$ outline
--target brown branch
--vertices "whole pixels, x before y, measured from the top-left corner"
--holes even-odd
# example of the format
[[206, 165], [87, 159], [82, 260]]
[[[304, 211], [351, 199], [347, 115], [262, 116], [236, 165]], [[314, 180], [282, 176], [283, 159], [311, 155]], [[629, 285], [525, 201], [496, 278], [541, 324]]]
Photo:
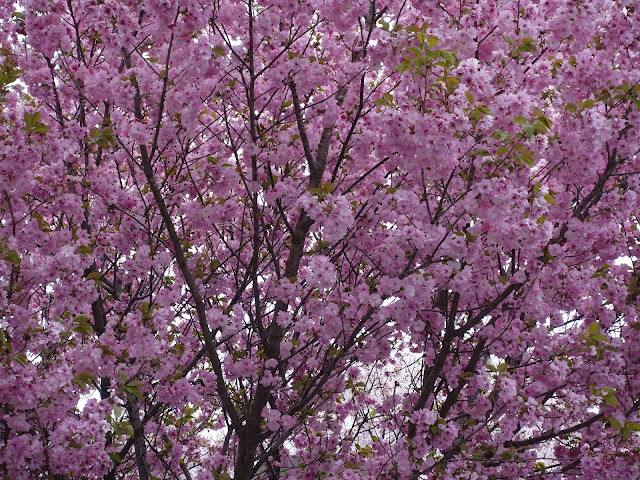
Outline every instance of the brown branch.
[[505, 448], [509, 448], [513, 447], [517, 448], [522, 447], [532, 446], [557, 437], [573, 433], [588, 427], [605, 416], [603, 411], [587, 420], [570, 427], [557, 431], [554, 429], [549, 430], [537, 436], [526, 439], [508, 441], [504, 443]]
[[[461, 377], [457, 386], [450, 392], [439, 410], [439, 416], [444, 419], [446, 418], [449, 412], [458, 400], [459, 395], [466, 384], [467, 376]], [[480, 338], [473, 352], [472, 356], [464, 370], [463, 373], [475, 373], [479, 362], [482, 357], [487, 341], [487, 338]]]
[[310, 169], [312, 171], [316, 169], [315, 163], [304, 123], [301, 106], [295, 83], [291, 80], [288, 85], [292, 93], [293, 104], [298, 128], [302, 143], [304, 152]]
[[[450, 308], [443, 304], [443, 311], [446, 317], [445, 333], [441, 342], [442, 346], [431, 368], [425, 371], [419, 398], [413, 408], [413, 412], [423, 409], [434, 390], [435, 384], [445, 365], [451, 349], [451, 345], [455, 337], [455, 318], [458, 312], [458, 306], [460, 295], [457, 291], [453, 295]], [[414, 438], [417, 432], [415, 424], [409, 423], [407, 436], [410, 439]]]
[[150, 467], [146, 455], [147, 451], [144, 434], [144, 424], [142, 424], [137, 399], [131, 395], [127, 404], [127, 409], [131, 425], [133, 429], [133, 440], [135, 451], [136, 463], [140, 480], [150, 480]]
[[515, 291], [524, 285], [524, 283], [512, 283], [502, 293], [486, 306], [475, 316], [464, 325], [456, 330], [455, 336], [460, 337], [476, 326], [499, 305]]
[[[241, 421], [232, 401], [226, 386], [221, 362], [218, 356], [212, 333], [209, 327], [206, 316], [206, 306], [193, 275], [189, 268], [183, 248], [164, 198], [155, 178], [152, 163], [153, 158], [149, 153], [146, 145], [140, 145], [140, 151], [143, 171], [168, 233], [174, 252], [174, 257], [192, 297], [203, 338], [207, 355], [211, 362], [216, 378], [216, 388], [220, 396], [223, 409], [230, 418], [233, 426], [240, 433], [242, 429]], [[138, 83], [134, 79], [133, 83], [135, 91], [134, 100], [134, 108], [136, 119], [141, 122], [143, 118], [141, 104], [142, 100]], [[152, 152], [156, 151], [157, 147], [159, 123], [163, 115], [163, 109], [159, 108], [154, 141], [151, 147]], [[130, 54], [123, 50], [125, 67], [129, 68], [131, 64]], [[163, 106], [167, 91], [165, 78], [160, 105]], [[167, 54], [167, 63], [170, 58], [171, 48]], [[168, 62], [165, 66], [167, 76], [169, 69]]]

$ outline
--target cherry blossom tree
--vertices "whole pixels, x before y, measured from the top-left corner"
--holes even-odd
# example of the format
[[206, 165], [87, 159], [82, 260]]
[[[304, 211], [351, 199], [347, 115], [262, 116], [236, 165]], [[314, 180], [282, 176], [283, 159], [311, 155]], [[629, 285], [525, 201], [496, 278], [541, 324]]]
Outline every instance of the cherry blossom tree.
[[200, 479], [640, 479], [640, 268], [638, 264], [640, 185], [640, 6], [636, 0], [211, 0], [4, 0], [0, 1], [0, 475], [6, 479]]

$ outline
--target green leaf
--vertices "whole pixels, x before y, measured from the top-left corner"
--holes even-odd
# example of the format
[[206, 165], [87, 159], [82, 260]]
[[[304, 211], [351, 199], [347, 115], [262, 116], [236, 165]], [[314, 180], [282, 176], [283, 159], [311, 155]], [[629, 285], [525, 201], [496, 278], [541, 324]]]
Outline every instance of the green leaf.
[[23, 116], [25, 122], [28, 128], [29, 127], [34, 127], [38, 124], [41, 117], [41, 113], [40, 112], [36, 112], [32, 114], [25, 112]]
[[502, 37], [508, 44], [509, 46], [513, 48], [514, 46], [514, 42], [512, 38], [505, 34], [503, 34]]
[[72, 382], [81, 388], [84, 389], [89, 385], [97, 381], [95, 376], [88, 372], [81, 372], [73, 377]]
[[614, 418], [609, 418], [606, 420], [608, 420], [612, 427], [618, 431], [619, 433], [622, 429], [622, 425], [619, 421]]
[[524, 116], [520, 115], [511, 120], [515, 123], [522, 124], [527, 124], [528, 122], [528, 121]]
[[126, 373], [122, 370], [118, 370], [118, 375], [120, 379], [123, 384], [126, 384], [128, 378]]
[[588, 325], [587, 330], [590, 335], [593, 335], [599, 332], [601, 328], [599, 323], [596, 321], [597, 322], [593, 322]]
[[30, 363], [25, 353], [22, 352], [14, 356], [12, 359], [14, 361], [25, 367], [29, 365]]
[[491, 153], [486, 149], [479, 149], [471, 153], [471, 156], [475, 157], [476, 156], [481, 156], [485, 157], [487, 156], [491, 156]]
[[135, 380], [127, 382], [127, 386], [130, 387], [139, 387], [137, 388], [147, 385], [143, 382], [138, 380]]
[[395, 70], [402, 72], [412, 70], [413, 67], [408, 59], [405, 59], [402, 63], [395, 68]]
[[582, 107], [586, 109], [586, 108], [590, 108], [594, 106], [596, 102], [592, 99], [588, 99], [583, 102], [582, 103]]
[[428, 36], [427, 38], [428, 46], [432, 48], [440, 42], [440, 40], [438, 37], [434, 36]]
[[87, 279], [92, 280], [101, 280], [102, 278], [102, 274], [99, 272], [90, 272], [86, 277]]
[[130, 387], [126, 386], [125, 388], [124, 386], [124, 390], [134, 395], [136, 398], [141, 399], [145, 396], [143, 394], [141, 391], [138, 387]]
[[473, 105], [475, 101], [474, 96], [469, 92], [465, 92], [465, 95], [470, 105]]
[[640, 423], [634, 422], [630, 422], [625, 426], [628, 428], [632, 431], [636, 431], [640, 432]]
[[540, 124], [545, 126], [547, 130], [551, 129], [553, 122], [545, 116], [543, 115], [539, 115], [536, 120]]
[[596, 342], [601, 342], [609, 340], [609, 337], [601, 333], [597, 333], [590, 336], [590, 339]]
[[546, 193], [543, 198], [550, 204], [556, 204], [555, 198], [554, 198], [553, 194], [549, 193]]
[[388, 100], [385, 98], [381, 98], [377, 99], [372, 102], [374, 105], [385, 106], [386, 106], [390, 105], [389, 100]]
[[603, 399], [606, 403], [615, 408], [616, 407], [620, 405], [619, 401], [613, 393], [611, 393], [604, 396], [603, 395]]
[[103, 354], [103, 356], [115, 356], [115, 352], [112, 351], [109, 346], [105, 345], [96, 345], [96, 347], [102, 350]]
[[76, 249], [76, 252], [82, 254], [90, 254], [93, 252], [91, 247], [90, 246], [82, 245]]
[[87, 336], [91, 335], [93, 332], [91, 328], [89, 326], [85, 325], [79, 325], [73, 329], [73, 331]]
[[327, 193], [331, 193], [334, 189], [334, 183], [330, 182], [326, 182], [328, 183], [324, 183], [321, 188], [323, 192]]
[[115, 418], [119, 418], [122, 417], [123, 413], [124, 413], [122, 408], [117, 405], [114, 405], [114, 412]]
[[224, 56], [226, 55], [226, 51], [223, 46], [214, 46], [216, 47], [212, 47], [212, 52], [220, 56]]
[[21, 260], [20, 256], [17, 251], [13, 250], [8, 250], [5, 254], [3, 258], [4, 261], [6, 261], [15, 265], [19, 265], [21, 264]]
[[41, 116], [41, 112], [36, 112], [32, 114], [25, 112], [23, 116], [26, 126], [21, 129], [31, 133], [48, 133], [48, 127], [40, 122]]
[[132, 425], [127, 421], [123, 421], [119, 422], [119, 424], [122, 429], [127, 435], [132, 436], [134, 435], [134, 431]]
[[507, 132], [498, 130], [491, 135], [491, 138], [496, 139], [503, 141], [511, 141], [511, 137], [509, 133]]
[[504, 362], [497, 366], [497, 368], [498, 372], [503, 373], [507, 371], [508, 369], [508, 365]]
[[594, 274], [589, 277], [592, 278], [606, 277], [609, 271], [610, 265], [606, 264], [596, 270]]
[[501, 455], [502, 459], [506, 460], [510, 460], [514, 458], [515, 455], [513, 451], [509, 450], [506, 450], [501, 453]]
[[92, 319], [91, 318], [89, 315], [83, 314], [78, 314], [80, 315], [76, 315], [73, 320], [74, 323], [81, 323], [88, 322]]
[[485, 105], [480, 105], [474, 109], [471, 113], [474, 117], [478, 119], [482, 118], [483, 115], [491, 115], [491, 112], [489, 108]]
[[547, 467], [546, 466], [543, 462], [535, 462], [533, 466], [535, 471], [541, 472], [543, 473], [545, 472]]
[[31, 131], [32, 132], [45, 134], [48, 132], [49, 128], [49, 127], [43, 124], [38, 124], [38, 125], [32, 128]]
[[533, 167], [535, 164], [535, 157], [534, 153], [530, 150], [526, 149], [521, 152], [519, 156], [524, 162], [526, 164], [530, 167]]
[[72, 330], [83, 335], [92, 335], [94, 332], [90, 322], [91, 318], [88, 315], [83, 314], [75, 316], [73, 320], [74, 327]]
[[521, 42], [522, 43], [518, 46], [517, 51], [528, 52], [535, 52], [537, 51], [537, 47], [534, 39], [527, 37], [524, 38], [522, 38]]

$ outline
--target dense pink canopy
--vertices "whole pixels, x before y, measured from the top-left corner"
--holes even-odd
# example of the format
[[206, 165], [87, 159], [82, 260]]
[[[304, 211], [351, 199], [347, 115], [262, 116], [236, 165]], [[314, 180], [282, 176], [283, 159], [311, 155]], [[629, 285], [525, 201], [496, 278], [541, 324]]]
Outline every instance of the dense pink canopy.
[[636, 0], [214, 0], [0, 0], [0, 476], [11, 480], [294, 479], [591, 480], [640, 478], [640, 268], [638, 264], [640, 199], [640, 6]]

